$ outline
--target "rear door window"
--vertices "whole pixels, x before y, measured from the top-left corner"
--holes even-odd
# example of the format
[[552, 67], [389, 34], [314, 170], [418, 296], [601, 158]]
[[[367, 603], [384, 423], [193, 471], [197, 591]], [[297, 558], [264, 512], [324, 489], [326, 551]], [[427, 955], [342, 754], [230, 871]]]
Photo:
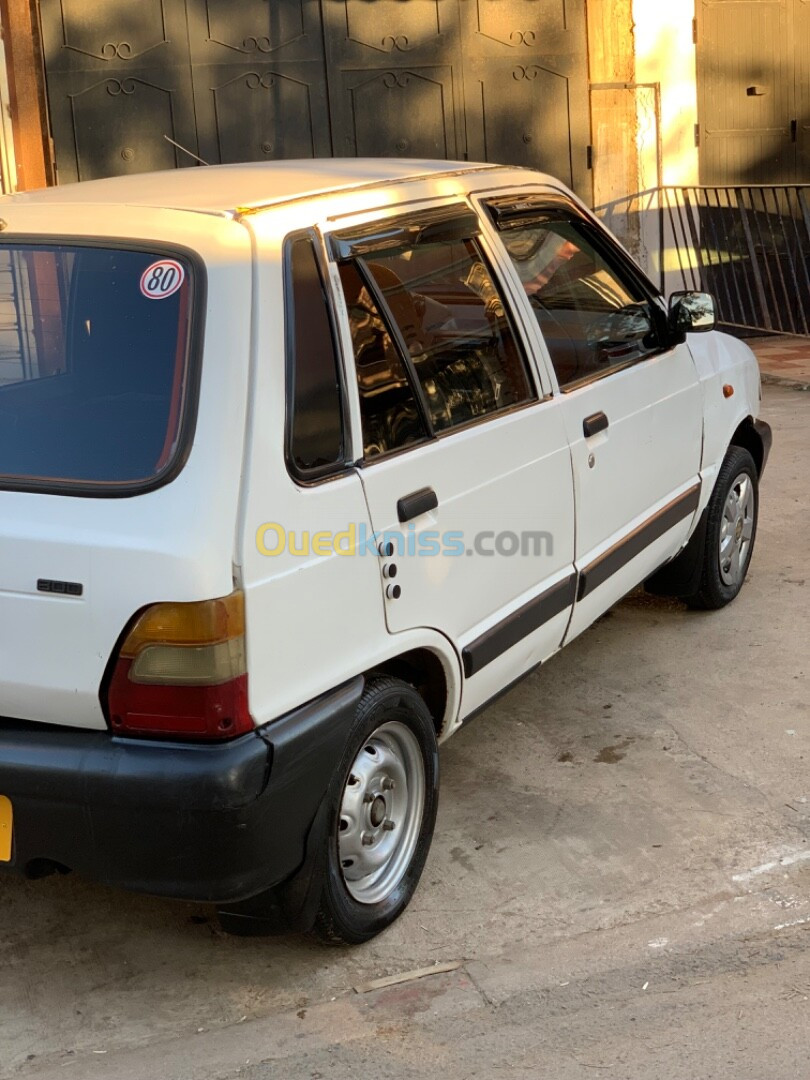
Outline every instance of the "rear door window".
[[351, 326], [363, 414], [365, 457], [373, 457], [507, 411], [537, 399], [506, 305], [494, 280], [479, 238], [479, 220], [465, 208], [447, 208], [404, 219], [369, 227], [338, 237], [335, 245]]
[[188, 257], [172, 253], [72, 245], [4, 244], [0, 245], [0, 486], [27, 487], [115, 493], [155, 483], [173, 471], [190, 424], [190, 375], [193, 292], [200, 287], [197, 272]]

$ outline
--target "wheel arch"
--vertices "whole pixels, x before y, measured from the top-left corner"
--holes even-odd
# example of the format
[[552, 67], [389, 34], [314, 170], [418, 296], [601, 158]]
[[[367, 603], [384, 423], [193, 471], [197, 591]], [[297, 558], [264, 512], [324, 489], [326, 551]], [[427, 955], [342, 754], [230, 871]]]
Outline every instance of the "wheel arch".
[[738, 425], [731, 437], [729, 445], [738, 446], [748, 451], [754, 460], [758, 475], [762, 475], [766, 454], [766, 450], [761, 436], [755, 425], [754, 418], [748, 414]]
[[414, 687], [424, 700], [433, 718], [437, 736], [441, 736], [447, 729], [452, 720], [457, 705], [453, 688], [454, 672], [448, 671], [446, 658], [430, 647], [413, 648], [376, 664], [363, 674], [367, 678], [379, 674], [385, 674], [401, 679]]

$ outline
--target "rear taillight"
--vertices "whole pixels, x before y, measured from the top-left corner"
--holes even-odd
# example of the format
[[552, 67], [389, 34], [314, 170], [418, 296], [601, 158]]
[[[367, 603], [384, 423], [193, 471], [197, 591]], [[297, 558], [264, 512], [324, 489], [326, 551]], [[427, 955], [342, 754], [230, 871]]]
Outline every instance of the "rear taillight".
[[254, 725], [248, 711], [245, 647], [244, 593], [238, 590], [225, 598], [195, 603], [162, 603], [150, 606], [136, 620], [119, 649], [107, 692], [108, 717], [113, 731], [119, 734], [177, 738], [224, 739], [249, 731]]

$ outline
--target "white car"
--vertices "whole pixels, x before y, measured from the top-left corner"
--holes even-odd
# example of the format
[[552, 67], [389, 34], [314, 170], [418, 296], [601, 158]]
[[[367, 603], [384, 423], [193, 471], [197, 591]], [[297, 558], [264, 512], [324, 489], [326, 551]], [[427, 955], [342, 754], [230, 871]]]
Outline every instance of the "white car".
[[754, 356], [743, 343], [714, 331], [711, 296], [679, 293], [668, 304], [594, 217], [558, 181], [527, 170], [465, 163], [379, 160], [327, 160], [193, 169], [68, 186], [2, 199], [0, 243], [0, 866], [32, 876], [70, 869], [130, 890], [215, 903], [229, 930], [316, 929], [328, 939], [363, 942], [391, 923], [408, 905], [428, 855], [438, 798], [438, 745], [640, 583], [708, 609], [728, 603], [742, 586], [756, 536], [758, 483], [770, 445]]

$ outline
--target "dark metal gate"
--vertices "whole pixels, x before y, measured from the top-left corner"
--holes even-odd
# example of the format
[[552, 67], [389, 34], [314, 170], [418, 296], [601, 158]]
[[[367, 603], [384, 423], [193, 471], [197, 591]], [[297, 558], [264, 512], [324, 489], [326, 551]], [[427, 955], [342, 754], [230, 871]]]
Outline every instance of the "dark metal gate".
[[697, 0], [697, 63], [701, 182], [705, 184], [790, 184], [810, 181], [810, 0]]
[[59, 178], [62, 182], [195, 164], [163, 138], [164, 133], [210, 163], [312, 156], [404, 156], [500, 161], [547, 170], [589, 196], [586, 154], [589, 138], [585, 0], [141, 0], [127, 7], [113, 0], [40, 0], [49, 110]]

